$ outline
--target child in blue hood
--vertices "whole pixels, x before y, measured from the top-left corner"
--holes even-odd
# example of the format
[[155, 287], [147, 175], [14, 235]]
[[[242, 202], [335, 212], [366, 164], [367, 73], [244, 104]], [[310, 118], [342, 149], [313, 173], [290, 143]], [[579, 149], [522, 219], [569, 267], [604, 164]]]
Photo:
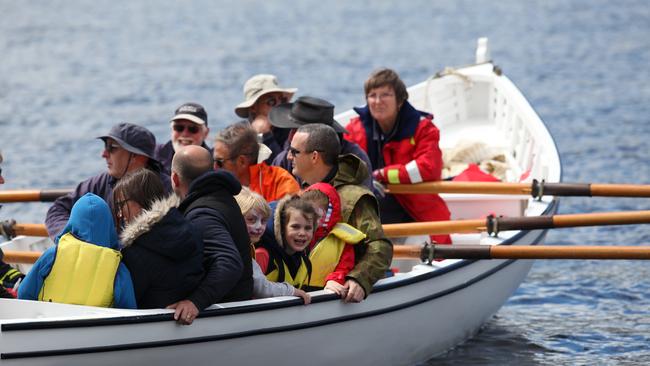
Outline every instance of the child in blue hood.
[[136, 308], [136, 301], [130, 273], [122, 261], [122, 257], [118, 249], [118, 240], [113, 218], [110, 209], [104, 200], [95, 194], [87, 193], [78, 200], [72, 208], [69, 220], [63, 230], [56, 238], [55, 245], [46, 250], [26, 276], [18, 291], [18, 298], [23, 299], [84, 305], [123, 308]]

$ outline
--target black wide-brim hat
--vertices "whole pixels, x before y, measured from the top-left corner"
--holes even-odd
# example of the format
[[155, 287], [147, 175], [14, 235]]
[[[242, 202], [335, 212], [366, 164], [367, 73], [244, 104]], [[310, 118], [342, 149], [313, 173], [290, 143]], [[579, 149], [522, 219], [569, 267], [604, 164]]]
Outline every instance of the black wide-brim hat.
[[281, 104], [271, 109], [269, 116], [269, 120], [274, 127], [283, 128], [298, 128], [304, 125], [314, 123], [321, 123], [331, 126], [338, 133], [348, 133], [348, 131], [334, 119], [334, 105], [322, 99], [313, 97], [304, 96], [298, 98], [295, 102]]

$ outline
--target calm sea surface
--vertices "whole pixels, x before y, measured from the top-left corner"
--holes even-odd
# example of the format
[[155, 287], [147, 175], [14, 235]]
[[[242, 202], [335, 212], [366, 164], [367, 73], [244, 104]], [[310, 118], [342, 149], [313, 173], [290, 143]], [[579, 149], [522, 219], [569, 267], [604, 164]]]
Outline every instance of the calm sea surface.
[[[528, 97], [556, 139], [564, 164], [564, 180], [571, 182], [650, 183], [650, 1], [412, 1], [392, 2], [362, 1], [239, 2], [217, 1], [158, 2], [137, 0], [120, 3], [109, 1], [38, 1], [20, 2], [0, 0], [0, 145], [6, 161], [2, 166], [8, 189], [68, 187], [104, 169], [100, 142], [94, 139], [119, 121], [137, 122], [150, 128], [160, 140], [168, 140], [168, 121], [175, 107], [186, 101], [197, 101], [207, 107], [212, 133], [236, 119], [232, 108], [242, 100], [242, 83], [254, 73], [275, 73], [283, 85], [299, 87], [299, 93], [323, 97], [332, 101], [340, 112], [363, 103], [362, 84], [369, 72], [382, 65], [397, 69], [409, 86], [446, 67], [471, 63], [477, 37], [489, 36], [494, 60]], [[478, 336], [446, 354], [430, 360], [429, 364], [540, 364], [650, 364], [650, 263], [637, 261], [538, 261], [521, 287]], [[650, 226], [562, 229], [550, 233], [546, 243], [622, 245], [650, 244]], [[650, 201], [645, 199], [563, 198], [560, 213], [648, 209]], [[1, 218], [14, 218], [21, 222], [42, 222], [48, 205], [35, 203], [3, 206]]]

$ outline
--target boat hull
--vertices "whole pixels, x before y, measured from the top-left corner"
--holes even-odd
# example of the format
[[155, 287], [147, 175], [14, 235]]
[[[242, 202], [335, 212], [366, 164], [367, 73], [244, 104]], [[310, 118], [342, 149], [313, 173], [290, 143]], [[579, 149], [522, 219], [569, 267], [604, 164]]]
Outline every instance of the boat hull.
[[[295, 299], [286, 298], [275, 302], [250, 302], [249, 306], [236, 306], [209, 310], [191, 326], [181, 326], [169, 320], [171, 314], [154, 314], [53, 321], [16, 321], [2, 325], [0, 336], [0, 356], [2, 364], [39, 365], [99, 365], [131, 364], [146, 360], [148, 364], [177, 365], [190, 360], [197, 364], [213, 364], [246, 365], [264, 363], [290, 365], [329, 365], [334, 364], [375, 365], [379, 364], [410, 365], [423, 361], [452, 347], [474, 335], [480, 328], [507, 300], [525, 278], [533, 262], [524, 260], [482, 260], [478, 261], [462, 261], [434, 270], [423, 265], [410, 274], [384, 280], [367, 300], [359, 304], [346, 304], [328, 294], [316, 294], [313, 305], [300, 306]], [[534, 244], [543, 242], [545, 231], [522, 232], [516, 243]]]

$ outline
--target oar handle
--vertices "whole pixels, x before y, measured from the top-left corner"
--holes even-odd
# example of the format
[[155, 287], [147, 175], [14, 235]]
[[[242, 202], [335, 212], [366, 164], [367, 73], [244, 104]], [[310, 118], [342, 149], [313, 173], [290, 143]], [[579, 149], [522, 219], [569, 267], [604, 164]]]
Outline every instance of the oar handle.
[[3, 261], [9, 263], [34, 263], [43, 254], [40, 252], [21, 251], [3, 250], [4, 254]]
[[650, 246], [566, 246], [510, 245], [427, 245], [423, 246], [397, 245], [393, 249], [393, 258], [418, 258], [426, 262], [435, 259], [468, 259], [472, 260], [485, 259], [575, 259], [598, 260], [650, 260]]
[[55, 200], [59, 197], [71, 192], [71, 189], [46, 189], [42, 190], [8, 190], [0, 191], [0, 203], [25, 202], [51, 202]]

